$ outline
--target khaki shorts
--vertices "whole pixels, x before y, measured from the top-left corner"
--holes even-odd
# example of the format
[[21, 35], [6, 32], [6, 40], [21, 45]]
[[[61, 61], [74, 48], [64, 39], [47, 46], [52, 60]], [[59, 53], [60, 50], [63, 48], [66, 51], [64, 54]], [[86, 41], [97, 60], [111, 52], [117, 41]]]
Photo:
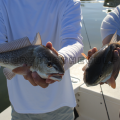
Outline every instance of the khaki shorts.
[[54, 111], [46, 113], [38, 114], [25, 114], [17, 113], [14, 109], [12, 105], [12, 111], [11, 116], [12, 114], [12, 119], [10, 120], [74, 120], [74, 113], [73, 108], [67, 107], [68, 106], [62, 107]]

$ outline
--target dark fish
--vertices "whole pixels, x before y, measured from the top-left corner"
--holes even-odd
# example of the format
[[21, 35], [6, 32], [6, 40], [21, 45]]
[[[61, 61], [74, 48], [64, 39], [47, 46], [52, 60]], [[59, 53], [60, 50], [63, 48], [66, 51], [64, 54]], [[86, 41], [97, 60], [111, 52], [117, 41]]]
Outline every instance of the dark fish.
[[116, 31], [112, 38], [109, 44], [104, 45], [103, 47], [91, 56], [86, 66], [85, 65], [83, 69], [84, 71], [84, 81], [87, 86], [93, 86], [97, 85], [102, 82], [107, 82], [112, 88], [116, 88], [116, 85], [115, 80], [117, 77], [119, 72], [120, 66], [120, 58], [117, 59], [116, 62], [114, 62], [113, 57], [113, 51], [118, 47], [120, 47], [120, 42], [118, 41], [117, 40], [117, 33]]

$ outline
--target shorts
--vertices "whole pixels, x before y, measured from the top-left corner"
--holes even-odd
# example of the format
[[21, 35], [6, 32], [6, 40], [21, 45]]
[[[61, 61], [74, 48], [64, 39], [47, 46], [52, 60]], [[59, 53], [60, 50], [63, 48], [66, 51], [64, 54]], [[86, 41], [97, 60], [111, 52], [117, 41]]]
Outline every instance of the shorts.
[[25, 114], [17, 113], [14, 109], [12, 105], [12, 111], [11, 116], [12, 114], [12, 119], [10, 120], [74, 120], [74, 113], [73, 108], [65, 106], [58, 109], [54, 111], [46, 113], [38, 114]]

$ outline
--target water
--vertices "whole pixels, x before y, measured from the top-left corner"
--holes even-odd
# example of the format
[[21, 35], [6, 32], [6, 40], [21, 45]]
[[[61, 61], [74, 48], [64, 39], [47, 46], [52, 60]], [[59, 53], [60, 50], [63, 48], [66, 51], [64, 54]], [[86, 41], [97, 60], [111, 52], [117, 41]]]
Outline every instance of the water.
[[[92, 47], [97, 47], [99, 49], [101, 46], [102, 48], [102, 42], [100, 30], [101, 23], [104, 18], [107, 14], [107, 12], [106, 14], [108, 8], [104, 7], [103, 8], [103, 3], [105, 2], [101, 1], [100, 2], [98, 1], [81, 1], [81, 6], [83, 15], [82, 26], [83, 24], [82, 28], [81, 33], [83, 37], [84, 51], [85, 54], [87, 54], [87, 53], [90, 48], [87, 36], [88, 33], [88, 35], [91, 47], [94, 48]], [[85, 29], [86, 26], [86, 31]], [[87, 30], [87, 35], [86, 33]], [[84, 25], [83, 23], [84, 21]]]
[[8, 94], [7, 88], [6, 79], [4, 75], [3, 74], [3, 68], [0, 68], [0, 112], [1, 112], [5, 109], [10, 105]]

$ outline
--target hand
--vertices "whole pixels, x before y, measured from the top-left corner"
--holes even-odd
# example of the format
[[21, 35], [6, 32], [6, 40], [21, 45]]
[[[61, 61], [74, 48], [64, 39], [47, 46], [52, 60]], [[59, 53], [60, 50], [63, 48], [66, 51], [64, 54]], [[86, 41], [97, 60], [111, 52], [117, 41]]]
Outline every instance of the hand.
[[96, 52], [98, 51], [96, 47], [93, 48], [88, 51], [88, 61], [92, 55]]
[[[14, 69], [13, 72], [17, 74], [26, 74], [24, 75], [23, 75], [25, 79], [29, 81], [33, 86], [38, 86], [38, 85], [42, 87], [43, 88], [49, 87], [48, 86], [48, 85], [53, 83], [56, 81], [49, 79], [42, 79], [36, 72], [32, 72], [30, 71], [30, 67], [25, 65], [22, 66], [24, 67], [19, 67]], [[51, 42], [49, 42], [46, 44], [46, 48], [47, 47], [53, 51], [57, 56], [58, 54], [58, 53], [53, 47]]]

